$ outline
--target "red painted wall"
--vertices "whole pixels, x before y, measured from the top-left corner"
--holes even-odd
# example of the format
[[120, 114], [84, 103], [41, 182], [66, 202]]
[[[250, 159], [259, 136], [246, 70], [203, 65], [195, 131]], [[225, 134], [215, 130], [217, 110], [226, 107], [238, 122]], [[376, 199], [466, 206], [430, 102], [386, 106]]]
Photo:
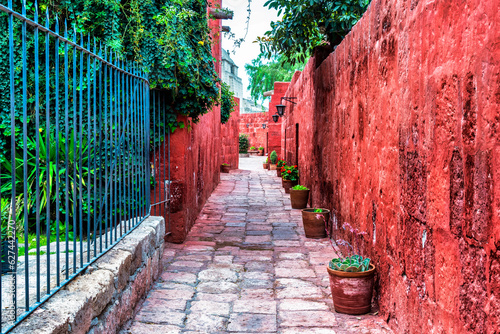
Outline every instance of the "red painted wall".
[[227, 123], [222, 125], [221, 132], [221, 163], [226, 162], [230, 164], [232, 169], [239, 169], [239, 133], [240, 111], [240, 99], [235, 97], [237, 105], [231, 115]]
[[[279, 118], [278, 122], [275, 123], [271, 117], [276, 114], [276, 105], [281, 104], [281, 98], [288, 95], [285, 94], [290, 84], [289, 82], [274, 82], [274, 93], [271, 98], [269, 105], [268, 120], [269, 124], [268, 131], [268, 138], [269, 152], [276, 151], [280, 160], [283, 156], [282, 145], [282, 136], [284, 136], [284, 132], [282, 129], [282, 117]], [[287, 107], [285, 113], [289, 110], [291, 103], [285, 102], [284, 103]]]
[[[264, 147], [266, 153], [267, 151], [267, 138], [268, 112], [261, 112], [263, 113], [242, 114], [240, 115], [239, 132], [243, 134], [247, 134], [249, 138], [249, 148], [254, 145], [257, 149], [261, 146]], [[263, 129], [262, 124], [266, 124], [266, 129]]]
[[[377, 293], [380, 310], [396, 333], [500, 333], [500, 4], [499, 0], [430, 1], [395, 1], [373, 0], [368, 11], [339, 47], [320, 66], [313, 57], [300, 76], [294, 78], [285, 95], [298, 97], [298, 104], [288, 109], [283, 127], [287, 132], [287, 159], [298, 159], [302, 184], [312, 188], [312, 205], [334, 209], [334, 226], [348, 222], [369, 233], [363, 238], [362, 247], [377, 267]], [[296, 124], [299, 128], [299, 149], [296, 153]], [[350, 236], [337, 228], [335, 238]]]

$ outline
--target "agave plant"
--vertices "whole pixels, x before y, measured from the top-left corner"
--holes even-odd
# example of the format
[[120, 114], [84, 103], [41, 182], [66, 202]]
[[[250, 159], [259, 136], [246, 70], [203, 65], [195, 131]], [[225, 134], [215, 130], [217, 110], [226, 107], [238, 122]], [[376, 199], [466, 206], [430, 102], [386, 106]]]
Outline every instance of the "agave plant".
[[367, 235], [367, 233], [352, 227], [349, 223], [345, 222], [342, 227], [346, 230], [348, 230], [354, 235], [354, 242], [356, 249], [347, 241], [343, 239], [337, 239], [336, 242], [338, 246], [346, 246], [351, 255], [344, 257], [337, 250], [334, 246], [328, 229], [328, 225], [323, 215], [317, 214], [316, 219], [323, 219], [325, 224], [325, 229], [333, 249], [337, 256], [337, 258], [332, 259], [329, 264], [329, 267], [334, 270], [349, 272], [360, 272], [369, 271], [371, 258], [363, 258], [360, 254], [355, 254], [360, 252], [359, 241], [360, 235]]
[[[50, 200], [52, 215], [56, 206], [52, 203], [59, 200], [62, 204], [67, 197], [68, 207], [61, 205], [60, 212], [65, 215], [67, 209], [71, 217], [76, 213], [76, 207], [77, 203], [73, 203], [73, 198], [79, 196], [79, 184], [81, 183], [84, 194], [87, 194], [87, 177], [95, 172], [88, 167], [88, 157], [93, 155], [93, 149], [88, 144], [85, 138], [77, 144], [74, 140], [73, 132], [67, 138], [60, 134], [58, 139], [59, 147], [59, 160], [56, 164], [56, 139], [53, 133], [49, 138], [49, 146], [46, 145], [47, 139], [44, 134], [39, 133], [39, 160], [33, 150], [27, 149], [27, 160], [24, 161], [22, 152], [16, 152], [16, 166], [14, 172], [10, 160], [4, 159], [1, 163], [0, 180], [1, 184], [0, 191], [3, 201], [10, 198], [13, 188], [16, 188], [16, 221], [23, 226], [24, 214], [24, 205], [18, 205], [26, 200], [29, 229], [33, 228], [34, 220], [36, 197], [35, 191], [38, 183], [39, 195], [38, 213], [43, 214]], [[34, 139], [28, 138], [27, 147], [37, 147]], [[54, 183], [58, 178], [60, 186], [58, 195]], [[24, 194], [24, 182], [26, 181], [28, 192]], [[24, 165], [27, 170], [27, 178], [24, 180]], [[68, 183], [67, 188], [65, 177], [67, 171], [68, 177]], [[15, 184], [12, 183], [12, 172], [15, 177]], [[66, 155], [69, 160], [65, 161]], [[66, 151], [66, 140], [68, 143]], [[81, 155], [81, 166], [79, 161]], [[10, 207], [10, 202], [6, 205]]]
[[364, 258], [359, 255], [353, 255], [344, 259], [340, 258], [336, 258], [331, 260], [329, 264], [330, 268], [334, 270], [349, 272], [361, 272], [369, 270], [370, 258]]

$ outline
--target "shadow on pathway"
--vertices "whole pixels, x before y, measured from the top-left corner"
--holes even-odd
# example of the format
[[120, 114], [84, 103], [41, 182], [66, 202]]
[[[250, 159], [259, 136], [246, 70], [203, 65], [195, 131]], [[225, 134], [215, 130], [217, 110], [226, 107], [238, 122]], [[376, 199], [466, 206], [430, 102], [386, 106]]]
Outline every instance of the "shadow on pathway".
[[229, 174], [222, 174], [221, 182], [206, 204], [183, 245], [167, 244], [163, 257], [164, 271], [133, 320], [121, 333], [292, 333], [391, 333], [381, 318], [371, 315], [357, 317], [334, 313], [325, 265], [334, 256], [327, 239], [306, 239], [303, 231], [300, 210], [291, 210], [289, 195], [284, 193], [275, 172], [262, 169], [263, 157], [240, 158], [240, 170], [234, 170]]

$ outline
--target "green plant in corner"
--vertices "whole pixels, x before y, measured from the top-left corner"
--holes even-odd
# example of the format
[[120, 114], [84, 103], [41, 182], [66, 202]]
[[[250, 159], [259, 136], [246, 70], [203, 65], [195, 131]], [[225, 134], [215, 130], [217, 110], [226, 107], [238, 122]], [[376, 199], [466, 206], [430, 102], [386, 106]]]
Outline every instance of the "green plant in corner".
[[223, 82], [221, 82], [221, 123], [224, 124], [228, 121], [232, 112], [234, 111], [237, 104], [234, 98], [234, 94], [230, 89], [229, 85]]
[[239, 137], [239, 153], [247, 153], [249, 145], [248, 135], [244, 134], [240, 134]]
[[[308, 190], [310, 189], [306, 187], [301, 185], [297, 185], [292, 188], [294, 190]], [[314, 212], [316, 212], [315, 210]]]
[[271, 165], [272, 164], [276, 164], [278, 159], [278, 157], [276, 151], [273, 150], [270, 155], [269, 157]]

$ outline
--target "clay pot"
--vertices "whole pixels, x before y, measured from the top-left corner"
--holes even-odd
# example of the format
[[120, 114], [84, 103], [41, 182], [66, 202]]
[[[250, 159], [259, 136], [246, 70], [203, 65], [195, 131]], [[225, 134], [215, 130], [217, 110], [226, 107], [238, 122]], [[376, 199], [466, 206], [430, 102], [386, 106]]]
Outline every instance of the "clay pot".
[[281, 167], [277, 167], [276, 172], [277, 170], [277, 177], [281, 177]]
[[259, 150], [259, 154], [260, 156], [264, 156], [264, 150]]
[[277, 169], [277, 165], [275, 164], [270, 164], [270, 170], [276, 170]]
[[335, 310], [340, 313], [355, 315], [365, 314], [370, 312], [374, 280], [375, 266], [370, 263], [370, 269], [365, 272], [347, 272], [334, 270], [327, 266], [327, 269], [329, 274], [330, 286]]
[[268, 169], [269, 168], [269, 164], [267, 163], [263, 163], [263, 169]]
[[[327, 236], [325, 228], [325, 221], [329, 223], [330, 211], [324, 208], [321, 213], [317, 212], [312, 208], [302, 210], [302, 217], [305, 234], [307, 238], [326, 238]], [[316, 217], [318, 214], [323, 216], [325, 219]]]
[[290, 189], [291, 207], [294, 209], [303, 209], [307, 207], [307, 204], [310, 190], [298, 190]]
[[224, 173], [229, 173], [230, 169], [230, 166], [228, 165], [221, 165], [221, 172]]
[[298, 184], [298, 180], [294, 181], [288, 180], [282, 180], [282, 185], [285, 190], [285, 193], [290, 193], [290, 189], [294, 186]]

